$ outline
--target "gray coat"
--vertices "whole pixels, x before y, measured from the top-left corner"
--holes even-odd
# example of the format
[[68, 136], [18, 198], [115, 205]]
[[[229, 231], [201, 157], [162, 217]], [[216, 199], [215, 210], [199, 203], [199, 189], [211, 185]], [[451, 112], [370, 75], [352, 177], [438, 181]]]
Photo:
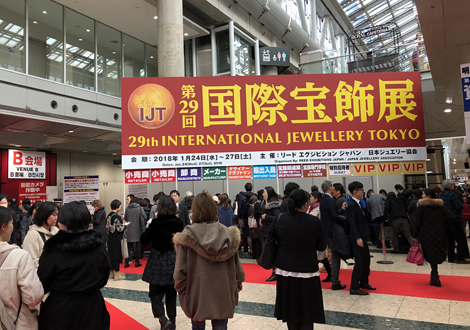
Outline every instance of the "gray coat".
[[384, 209], [386, 197], [384, 195], [380, 194], [372, 194], [366, 202], [367, 206], [367, 210], [370, 212], [372, 221], [373, 220], [377, 218], [384, 216]]
[[125, 211], [125, 215], [124, 219], [131, 223], [127, 227], [127, 243], [135, 242], [139, 242], [141, 234], [145, 231], [146, 223], [146, 215], [142, 207], [138, 204], [133, 202], [129, 204]]

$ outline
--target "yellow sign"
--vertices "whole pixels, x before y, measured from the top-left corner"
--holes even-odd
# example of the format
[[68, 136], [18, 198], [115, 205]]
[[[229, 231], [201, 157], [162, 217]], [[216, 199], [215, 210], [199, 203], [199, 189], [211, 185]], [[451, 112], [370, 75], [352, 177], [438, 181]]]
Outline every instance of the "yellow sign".
[[375, 163], [354, 163], [353, 166], [354, 175], [357, 176], [368, 176], [377, 175], [377, 164]]
[[412, 162], [405, 162], [401, 163], [403, 164], [402, 169], [403, 167], [403, 174], [424, 174], [426, 173], [424, 161], [416, 161]]

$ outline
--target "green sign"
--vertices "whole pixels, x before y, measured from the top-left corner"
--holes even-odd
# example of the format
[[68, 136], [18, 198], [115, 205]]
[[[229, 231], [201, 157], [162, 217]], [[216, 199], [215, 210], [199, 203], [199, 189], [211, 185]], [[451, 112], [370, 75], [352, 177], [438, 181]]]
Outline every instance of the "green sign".
[[204, 181], [211, 180], [226, 180], [227, 178], [227, 171], [226, 167], [205, 167], [207, 168], [203, 168], [202, 178]]

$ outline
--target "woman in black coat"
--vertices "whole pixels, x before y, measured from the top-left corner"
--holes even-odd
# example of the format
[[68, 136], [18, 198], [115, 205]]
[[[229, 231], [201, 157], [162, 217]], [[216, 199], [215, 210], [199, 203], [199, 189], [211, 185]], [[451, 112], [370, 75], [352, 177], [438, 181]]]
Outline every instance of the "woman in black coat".
[[70, 202], [59, 209], [58, 219], [60, 231], [45, 243], [43, 252], [39, 261], [38, 275], [43, 285], [45, 294], [50, 291], [50, 295], [42, 306], [39, 318], [39, 329], [50, 330], [77, 330], [88, 329], [99, 330], [110, 329], [110, 317], [100, 290], [107, 283], [110, 271], [110, 261], [102, 235], [93, 230], [89, 230], [89, 225], [91, 221], [90, 213], [85, 205], [79, 202]]
[[444, 207], [443, 199], [437, 199], [437, 194], [431, 189], [425, 189], [422, 195], [422, 199], [417, 202], [417, 209], [414, 213], [412, 218], [411, 225], [413, 240], [419, 240], [422, 247], [424, 258], [428, 261], [431, 266], [431, 276], [430, 285], [441, 287], [441, 283], [438, 274], [438, 264], [443, 263], [446, 259], [446, 249], [447, 245], [446, 232], [446, 220], [450, 218], [448, 212]]
[[94, 200], [92, 203], [92, 207], [94, 207], [95, 211], [92, 217], [93, 218], [93, 222], [94, 230], [98, 232], [103, 235], [104, 241], [107, 242], [107, 233], [106, 226], [107, 220], [105, 208], [102, 205], [100, 200]]
[[110, 279], [114, 279], [115, 281], [124, 280], [125, 278], [120, 272], [120, 266], [123, 260], [121, 243], [126, 226], [123, 221], [121, 216], [117, 213], [121, 210], [122, 204], [119, 200], [113, 200], [110, 205], [112, 210], [108, 215], [107, 220], [107, 224], [108, 238], [107, 245], [112, 267], [110, 274]]
[[[143, 246], [152, 242], [152, 249], [146, 266], [143, 275], [142, 280], [149, 283], [149, 296], [151, 300], [152, 310], [154, 317], [159, 319], [162, 330], [167, 330], [171, 329], [175, 326], [176, 312], [176, 300], [177, 294], [175, 289], [173, 276], [176, 259], [176, 254], [172, 240], [174, 234], [183, 230], [184, 226], [183, 221], [176, 216], [177, 208], [173, 199], [169, 196], [162, 196], [159, 200], [156, 213], [157, 217], [153, 219], [147, 230], [141, 235], [140, 241]], [[166, 310], [167, 318], [165, 315], [165, 309], [162, 301], [165, 296]]]

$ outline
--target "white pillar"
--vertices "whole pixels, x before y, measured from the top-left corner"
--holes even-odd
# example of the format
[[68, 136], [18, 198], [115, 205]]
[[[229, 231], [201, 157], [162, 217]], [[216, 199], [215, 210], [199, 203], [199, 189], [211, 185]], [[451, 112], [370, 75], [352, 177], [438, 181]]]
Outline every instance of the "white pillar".
[[304, 31], [308, 33], [308, 28], [305, 11], [304, 9], [303, 2], [305, 0], [297, 0], [297, 4], [299, 15], [301, 22], [302, 27]]
[[184, 77], [185, 73], [184, 68], [184, 51], [183, 28], [183, 4], [182, 0], [157, 0], [157, 7], [158, 18], [157, 23], [157, 36], [158, 58], [158, 73], [159, 77]]
[[315, 42], [318, 42], [317, 20], [316, 2], [315, 0], [311, 0], [309, 1], [310, 7], [310, 14], [311, 12], [310, 19], [310, 26], [311, 32], [310, 34], [312, 38], [313, 38]]
[[321, 30], [320, 43], [320, 47], [323, 49], [324, 47], [326, 35], [326, 31], [328, 30], [329, 18], [330, 17], [326, 16], [323, 19], [322, 29]]

